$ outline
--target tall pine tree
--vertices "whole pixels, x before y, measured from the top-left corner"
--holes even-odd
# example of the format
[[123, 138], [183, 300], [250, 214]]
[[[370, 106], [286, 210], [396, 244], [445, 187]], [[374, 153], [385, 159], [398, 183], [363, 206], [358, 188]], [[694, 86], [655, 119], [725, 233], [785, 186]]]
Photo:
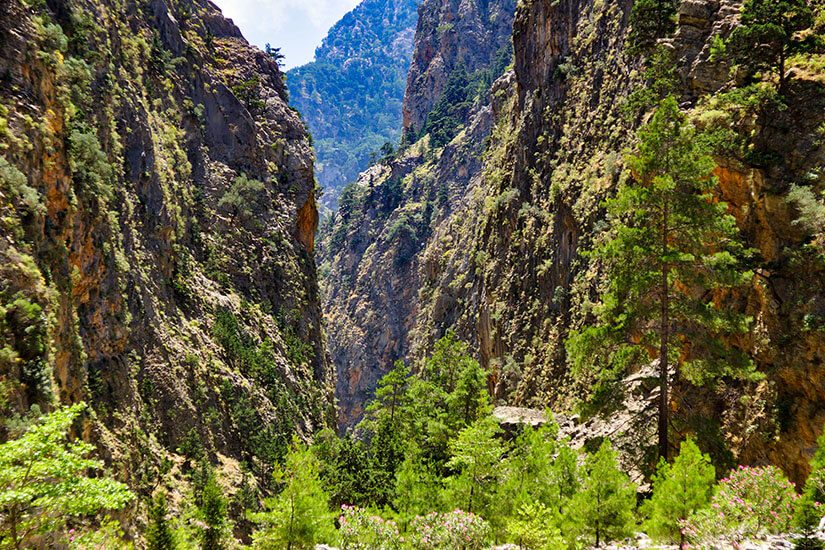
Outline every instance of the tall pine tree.
[[670, 402], [668, 372], [675, 365], [686, 379], [698, 385], [717, 376], [755, 377], [753, 364], [746, 355], [726, 346], [723, 336], [747, 332], [750, 319], [714, 301], [725, 290], [745, 284], [753, 274], [740, 268], [739, 257], [743, 255], [734, 218], [727, 213], [727, 204], [715, 202], [711, 193], [718, 183], [711, 173], [715, 163], [701, 149], [693, 128], [671, 95], [663, 101], [649, 123], [640, 130], [638, 152], [627, 159], [633, 178], [619, 188], [616, 197], [605, 203], [613, 227], [588, 255], [607, 265], [608, 289], [596, 311], [597, 321], [590, 327], [570, 335], [567, 348], [575, 369], [597, 372], [603, 389], [635, 367], [650, 364], [652, 357], [658, 357], [660, 392], [658, 408], [659, 455], [667, 459]]

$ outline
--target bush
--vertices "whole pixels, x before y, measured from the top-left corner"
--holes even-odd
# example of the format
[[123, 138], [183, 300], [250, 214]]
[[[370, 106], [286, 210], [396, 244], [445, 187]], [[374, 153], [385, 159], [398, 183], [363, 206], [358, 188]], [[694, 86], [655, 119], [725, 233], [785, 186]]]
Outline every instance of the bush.
[[84, 132], [79, 130], [73, 130], [69, 140], [69, 162], [74, 182], [78, 190], [106, 200], [110, 199], [113, 193], [110, 181], [113, 175], [113, 171], [106, 155], [101, 149], [97, 136], [91, 131]]
[[417, 550], [478, 550], [486, 547], [485, 543], [490, 534], [490, 525], [479, 516], [460, 510], [455, 510], [451, 512], [443, 513], [434, 512], [422, 517], [417, 517], [411, 522], [409, 546]]
[[789, 528], [793, 513], [794, 504], [798, 498], [793, 486], [775, 466], [754, 468], [740, 465], [738, 469], [732, 470], [730, 475], [720, 481], [715, 490], [709, 508], [692, 515], [688, 520], [681, 522], [685, 536], [690, 543], [701, 543], [724, 538], [734, 542], [766, 533], [786, 532]]
[[560, 550], [567, 547], [558, 527], [554, 524], [555, 514], [541, 504], [525, 504], [518, 511], [516, 516], [507, 522], [507, 532], [522, 550]]
[[382, 550], [399, 549], [404, 541], [400, 534], [396, 524], [392, 521], [386, 521], [362, 508], [346, 505], [342, 505], [339, 519], [340, 529], [341, 545], [344, 550]]

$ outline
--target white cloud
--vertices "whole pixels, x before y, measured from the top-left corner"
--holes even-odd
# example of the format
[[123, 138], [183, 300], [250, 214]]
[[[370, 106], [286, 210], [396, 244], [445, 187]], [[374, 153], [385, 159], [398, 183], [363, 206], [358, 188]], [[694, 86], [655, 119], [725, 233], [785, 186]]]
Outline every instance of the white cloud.
[[358, 4], [360, 0], [215, 0], [226, 16], [232, 18], [250, 42], [260, 47], [268, 43], [275, 47], [280, 47], [286, 56], [286, 63], [288, 67], [299, 65], [311, 61], [315, 50], [331, 26]]

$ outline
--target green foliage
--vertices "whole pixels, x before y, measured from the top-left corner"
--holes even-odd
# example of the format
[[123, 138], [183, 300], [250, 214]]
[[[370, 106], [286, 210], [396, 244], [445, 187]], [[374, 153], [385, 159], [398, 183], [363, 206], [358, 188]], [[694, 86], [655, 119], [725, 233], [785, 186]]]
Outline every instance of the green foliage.
[[632, 512], [635, 506], [635, 488], [626, 475], [617, 467], [616, 454], [608, 440], [604, 440], [596, 453], [588, 456], [584, 468], [588, 475], [583, 479], [581, 490], [574, 496], [572, 506], [578, 531], [585, 536], [592, 538], [597, 546], [602, 542], [622, 539], [632, 534], [634, 525]]
[[39, 193], [33, 188], [29, 186], [25, 175], [7, 161], [5, 157], [0, 156], [0, 189], [10, 193], [10, 197], [14, 200], [19, 202], [29, 213], [34, 215], [41, 214], [45, 214], [45, 206]]
[[311, 450], [294, 439], [290, 451], [286, 456], [284, 466], [276, 470], [275, 479], [283, 488], [278, 496], [264, 501], [267, 511], [248, 514], [249, 519], [260, 526], [253, 534], [254, 548], [264, 550], [291, 550], [314, 549], [316, 543], [329, 542], [332, 537], [333, 528], [328, 507], [328, 497], [322, 488], [320, 478], [320, 467]]
[[515, 516], [507, 521], [507, 532], [521, 550], [562, 550], [568, 547], [561, 535], [559, 528], [554, 525], [555, 513], [540, 503], [533, 504], [527, 503], [520, 507]]
[[643, 75], [645, 84], [637, 88], [628, 96], [627, 101], [623, 108], [631, 117], [635, 117], [659, 105], [661, 101], [669, 95], [676, 92], [680, 83], [677, 71], [678, 67], [674, 51], [663, 46], [659, 46], [649, 54], [644, 67]]
[[644, 525], [647, 534], [654, 538], [684, 543], [684, 537], [681, 531], [681, 520], [685, 520], [697, 511], [707, 506], [710, 500], [715, 478], [715, 471], [708, 456], [703, 454], [690, 438], [681, 443], [679, 454], [671, 464], [661, 459], [652, 484], [654, 496], [644, 504], [642, 512], [649, 518]]
[[451, 502], [458, 508], [490, 518], [494, 507], [496, 490], [503, 475], [501, 460], [507, 450], [506, 446], [498, 437], [501, 430], [496, 419], [491, 416], [481, 418], [460, 432], [455, 440], [450, 443], [450, 459], [446, 465], [457, 473], [447, 480], [447, 490]]
[[231, 89], [234, 95], [249, 109], [254, 108], [263, 109], [266, 105], [260, 98], [260, 77], [255, 74], [248, 79], [233, 85]]
[[597, 381], [596, 396], [611, 395], [614, 383], [632, 368], [649, 364], [651, 355], [658, 354], [662, 397], [659, 404], [659, 450], [666, 457], [669, 402], [667, 372], [674, 363], [688, 381], [699, 385], [722, 375], [756, 380], [755, 368], [746, 354], [728, 347], [720, 337], [747, 332], [750, 319], [727, 307], [720, 307], [704, 297], [712, 290], [735, 288], [749, 281], [753, 274], [740, 268], [745, 253], [738, 237], [738, 228], [725, 203], [714, 202], [712, 193], [718, 182], [710, 175], [715, 163], [702, 149], [694, 130], [671, 95], [662, 103], [649, 124], [641, 129], [638, 153], [627, 157], [634, 179], [620, 187], [615, 198], [605, 203], [613, 228], [599, 240], [590, 256], [607, 263], [608, 290], [596, 311], [597, 321], [592, 326], [572, 334], [566, 345], [574, 368], [580, 373], [590, 373]]
[[825, 513], [823, 506], [825, 502], [825, 431], [817, 440], [818, 445], [817, 450], [811, 462], [811, 472], [804, 487], [802, 497], [797, 500], [794, 512], [793, 525], [801, 536], [794, 542], [796, 550], [822, 550], [825, 546], [825, 542], [816, 536], [820, 522]]
[[231, 212], [231, 221], [234, 221], [235, 217], [239, 216], [243, 219], [251, 218], [253, 214], [253, 207], [261, 193], [265, 192], [265, 184], [258, 180], [249, 178], [243, 173], [237, 177], [226, 193], [222, 196], [218, 203], [218, 207]]
[[154, 497], [149, 508], [148, 517], [148, 524], [145, 535], [147, 547], [147, 550], [174, 550], [178, 547], [175, 538], [174, 533], [168, 519], [169, 511], [167, 501], [169, 496], [159, 491]]
[[442, 147], [451, 141], [458, 132], [459, 128], [464, 124], [473, 105], [477, 92], [477, 88], [467, 72], [466, 68], [462, 65], [452, 71], [449, 76], [443, 93], [427, 117], [421, 131], [421, 135], [430, 134], [430, 143], [435, 148]]
[[80, 196], [90, 196], [108, 201], [113, 195], [111, 180], [114, 171], [108, 161], [107, 155], [102, 151], [97, 135], [93, 131], [78, 129], [73, 129], [69, 138], [69, 162], [76, 191]]
[[798, 500], [795, 507], [793, 525], [800, 536], [794, 540], [794, 546], [795, 550], [823, 550], [825, 547], [825, 542], [817, 536], [818, 528], [823, 515], [822, 504], [814, 501], [807, 494]]
[[123, 508], [134, 498], [125, 485], [105, 477], [89, 478], [86, 472], [100, 470], [103, 465], [98, 460], [83, 458], [94, 450], [93, 446], [80, 441], [73, 441], [68, 438], [69, 427], [85, 408], [83, 403], [63, 408], [43, 417], [27, 429], [24, 435], [0, 445], [0, 517], [2, 528], [0, 532], [0, 548], [20, 548], [28, 545], [33, 537], [59, 531], [70, 518], [95, 514], [104, 509], [115, 510]]
[[799, 53], [824, 51], [825, 45], [822, 38], [811, 31], [815, 22], [813, 10], [807, 0], [746, 0], [742, 6], [741, 17], [741, 25], [734, 30], [730, 38], [729, 49], [735, 62], [742, 65], [752, 74], [766, 70], [773, 71], [778, 75], [780, 93], [784, 92], [787, 80], [786, 73], [786, 65], [790, 56]]
[[198, 511], [198, 517], [201, 522], [199, 536], [201, 550], [224, 550], [229, 528], [227, 514], [227, 502], [223, 494], [223, 489], [217, 484], [214, 474], [210, 474], [200, 496], [201, 504]]
[[99, 528], [92, 530], [74, 530], [68, 535], [67, 540], [68, 550], [133, 550], [134, 547], [132, 543], [125, 540], [125, 534], [118, 521], [105, 517]]
[[48, 402], [52, 396], [52, 372], [49, 363], [49, 351], [48, 344], [50, 323], [40, 306], [17, 293], [7, 303], [0, 303], [0, 366], [3, 370], [19, 367], [19, 379], [25, 386], [26, 396], [30, 403], [39, 403]]
[[791, 224], [799, 227], [810, 235], [817, 235], [825, 232], [825, 203], [810, 187], [804, 186], [792, 185], [787, 195], [787, 201], [795, 206], [800, 215]]
[[628, 41], [632, 52], [641, 53], [649, 53], [656, 49], [658, 40], [671, 35], [676, 29], [677, 10], [679, 5], [678, 0], [636, 0], [631, 11]]
[[325, 489], [329, 495], [331, 503], [336, 507], [344, 504], [369, 505], [374, 492], [373, 473], [371, 469], [367, 446], [362, 442], [354, 439], [348, 435], [342, 438], [338, 438], [330, 431], [324, 431], [316, 439], [314, 449], [316, 456], [322, 461], [321, 476]]

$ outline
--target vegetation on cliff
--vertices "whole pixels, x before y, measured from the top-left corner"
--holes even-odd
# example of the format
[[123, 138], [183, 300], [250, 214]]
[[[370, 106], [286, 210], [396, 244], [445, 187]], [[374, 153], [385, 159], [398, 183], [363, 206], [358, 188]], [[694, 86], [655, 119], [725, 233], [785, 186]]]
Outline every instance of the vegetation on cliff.
[[316, 173], [319, 183], [326, 189], [321, 203], [335, 210], [342, 186], [355, 180], [360, 172], [367, 168], [381, 147], [388, 142], [397, 143], [401, 135], [401, 114], [402, 100], [413, 47], [413, 36], [417, 18], [417, 0], [368, 0], [361, 3], [331, 28], [322, 45], [316, 50], [315, 61], [286, 72], [292, 105], [300, 111], [313, 135], [316, 158]]

